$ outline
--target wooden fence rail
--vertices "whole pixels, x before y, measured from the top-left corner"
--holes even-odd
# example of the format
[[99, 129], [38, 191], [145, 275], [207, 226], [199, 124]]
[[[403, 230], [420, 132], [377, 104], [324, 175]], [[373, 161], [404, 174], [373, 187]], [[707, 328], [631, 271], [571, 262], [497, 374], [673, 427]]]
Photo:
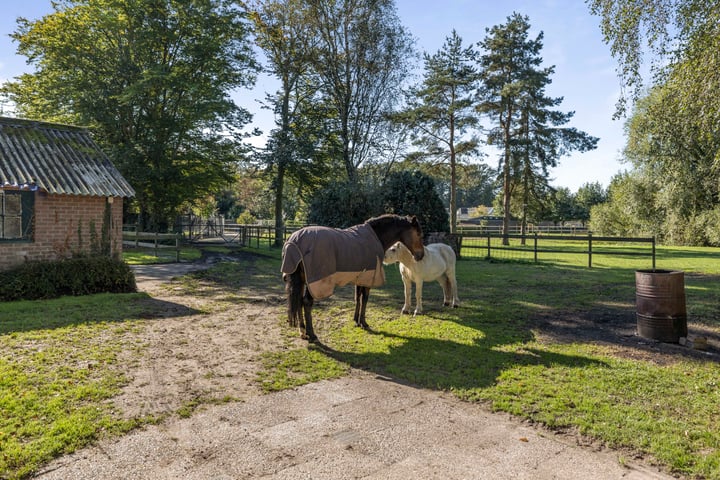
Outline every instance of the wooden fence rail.
[[140, 249], [151, 249], [156, 257], [160, 256], [160, 251], [165, 250], [174, 249], [176, 263], [180, 261], [180, 255], [182, 239], [182, 235], [177, 233], [169, 233], [143, 232], [127, 230], [123, 229], [122, 235], [124, 244]]
[[[485, 258], [493, 258], [493, 251], [522, 252], [533, 255], [533, 261], [538, 262], [540, 254], [567, 254], [586, 255], [588, 260], [587, 267], [592, 268], [594, 256], [602, 255], [625, 256], [641, 256], [650, 257], [653, 271], [656, 267], [656, 244], [654, 238], [592, 236], [592, 232], [585, 235], [540, 235], [536, 233], [532, 235], [505, 235], [488, 233], [484, 235], [462, 236], [461, 243], [461, 256], [477, 256], [475, 252], [483, 252]], [[617, 248], [605, 248], [607, 243], [616, 244], [649, 244], [650, 248], [646, 250], [621, 250]], [[508, 240], [520, 240], [513, 243]], [[562, 246], [562, 242], [571, 244]]]
[[[525, 235], [515, 234], [505, 235], [488, 230], [483, 232], [478, 229], [468, 229], [456, 235], [460, 257], [477, 257], [492, 258], [502, 256], [504, 252], [515, 252], [532, 257], [535, 262], [550, 254], [586, 255], [588, 268], [593, 268], [593, 257], [601, 255], [626, 256], [642, 256], [651, 258], [652, 269], [656, 269], [656, 244], [654, 238], [618, 237], [595, 236], [590, 232], [581, 235], [576, 232], [572, 235], [537, 232]], [[175, 240], [178, 259], [181, 238], [190, 243], [219, 243], [258, 248], [264, 247], [271, 248], [275, 243], [275, 230], [274, 226], [258, 225], [222, 224], [203, 225], [194, 224], [188, 228], [177, 226], [179, 233], [171, 234], [161, 234], [124, 231], [123, 238], [126, 242], [134, 240], [136, 246], [140, 240], [151, 240], [155, 249], [162, 248], [157, 241], [171, 239]], [[302, 227], [284, 227], [282, 242], [292, 233]], [[634, 249], [633, 244], [650, 245], [649, 249]], [[626, 249], [617, 248], [618, 244], [632, 246]], [[608, 248], [606, 244], [613, 244], [613, 248]]]

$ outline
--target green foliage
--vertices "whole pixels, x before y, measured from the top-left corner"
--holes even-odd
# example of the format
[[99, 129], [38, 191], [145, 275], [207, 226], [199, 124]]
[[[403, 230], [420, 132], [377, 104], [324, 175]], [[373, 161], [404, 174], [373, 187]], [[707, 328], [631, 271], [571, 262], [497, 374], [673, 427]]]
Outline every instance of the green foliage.
[[530, 23], [528, 17], [515, 13], [506, 19], [508, 23], [492, 27], [479, 45], [486, 51], [480, 58], [482, 84], [478, 109], [489, 118], [492, 124], [488, 134], [487, 143], [498, 147], [501, 151], [500, 162], [504, 223], [505, 229], [510, 219], [513, 196], [521, 199], [514, 202], [523, 206], [523, 215], [527, 205], [540, 202], [548, 189], [548, 168], [557, 166], [558, 159], [572, 151], [587, 151], [595, 148], [598, 139], [574, 128], [564, 126], [572, 119], [574, 112], [565, 113], [552, 109], [562, 103], [562, 98], [550, 98], [545, 93], [546, 86], [550, 84], [555, 67], [541, 68], [542, 31], [534, 40], [529, 38]]
[[[720, 12], [713, 2], [690, 0], [675, 1], [661, 0], [653, 2], [651, 9], [641, 0], [594, 0], [589, 3], [592, 12], [600, 16], [603, 33], [619, 63], [620, 79], [628, 94], [620, 99], [616, 116], [625, 115], [628, 99], [634, 101], [634, 108], [627, 124], [628, 140], [624, 155], [633, 166], [631, 195], [615, 196], [612, 202], [624, 202], [599, 211], [632, 211], [630, 229], [651, 231], [665, 243], [695, 245], [720, 245], [713, 222], [720, 202], [720, 186], [717, 181], [720, 155], [720, 137], [717, 133], [720, 119]], [[651, 57], [650, 70], [652, 77], [649, 90], [643, 83], [640, 67], [646, 57]]]
[[449, 231], [448, 215], [437, 192], [432, 178], [420, 172], [401, 171], [390, 174], [384, 184], [372, 189], [366, 186], [351, 182], [334, 183], [316, 193], [311, 202], [307, 223], [329, 226], [337, 228], [345, 228], [365, 222], [368, 218], [387, 213], [402, 215], [416, 215], [425, 233]]
[[585, 183], [579, 188], [574, 197], [575, 209], [575, 217], [574, 219], [582, 221], [583, 224], [587, 224], [590, 219], [590, 213], [593, 206], [603, 203], [607, 200], [607, 192], [598, 181], [591, 183]]
[[418, 171], [411, 172], [406, 171], [392, 173], [381, 188], [379, 196], [384, 213], [393, 213], [401, 215], [417, 215], [423, 230], [426, 235], [431, 232], [450, 232], [448, 214], [437, 192], [432, 178]]
[[[720, 202], [720, 185], [717, 181], [718, 167], [717, 159], [720, 154], [720, 136], [706, 133], [698, 122], [699, 116], [694, 109], [688, 109], [686, 93], [673, 81], [674, 75], [670, 75], [671, 81], [664, 86], [654, 88], [648, 95], [637, 102], [633, 115], [627, 122], [628, 142], [624, 151], [625, 157], [634, 166], [631, 171], [614, 179], [609, 188], [609, 205], [594, 211], [591, 221], [594, 228], [610, 231], [610, 227], [602, 225], [611, 213], [615, 220], [611, 224], [623, 223], [627, 235], [656, 235], [663, 243], [690, 245], [720, 245], [713, 221]], [[601, 214], [606, 217], [602, 222], [597, 216]]]
[[307, 219], [308, 223], [339, 228], [345, 228], [362, 223], [373, 215], [377, 210], [370, 196], [360, 184], [348, 181], [332, 183], [315, 194], [310, 203]]
[[254, 224], [258, 221], [257, 220], [250, 212], [246, 210], [240, 214], [236, 220], [238, 224], [246, 225], [250, 225]]
[[720, 14], [715, 3], [702, 0], [654, 0], [650, 6], [645, 0], [588, 0], [590, 12], [600, 17], [600, 25], [606, 43], [610, 44], [611, 52], [619, 64], [618, 72], [620, 81], [624, 87], [617, 105], [616, 118], [626, 114], [628, 101], [638, 100], [646, 90], [642, 70], [648, 66], [653, 80], [663, 84], [666, 74], [676, 69], [672, 61], [693, 59], [693, 65], [686, 73], [686, 91], [696, 104], [706, 106], [699, 119], [717, 116], [718, 94], [717, 93], [719, 68], [718, 33]]
[[198, 2], [189, 0], [165, 0], [150, 2], [123, 0], [110, 2], [70, 0], [54, 4], [55, 12], [34, 21], [20, 20], [18, 29], [12, 36], [18, 43], [18, 49], [37, 70], [7, 84], [5, 88], [23, 116], [90, 126], [125, 178], [134, 186], [142, 228], [164, 231], [182, 206], [205, 196], [231, 180], [238, 157], [245, 155], [241, 142], [228, 133], [238, 132], [250, 121], [249, 113], [235, 104], [228, 93], [254, 82], [254, 60], [243, 10], [231, 1]]
[[124, 293], [136, 291], [135, 277], [129, 266], [122, 261], [103, 256], [91, 256], [89, 257], [79, 257], [47, 262], [33, 262], [0, 272], [0, 301], [30, 300], [55, 298], [68, 295], [73, 296], [101, 293]]

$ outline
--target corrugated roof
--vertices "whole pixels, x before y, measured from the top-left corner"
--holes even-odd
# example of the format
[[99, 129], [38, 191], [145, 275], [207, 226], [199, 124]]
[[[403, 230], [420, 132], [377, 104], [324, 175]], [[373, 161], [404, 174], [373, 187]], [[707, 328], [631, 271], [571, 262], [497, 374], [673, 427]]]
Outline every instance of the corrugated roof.
[[63, 194], [97, 196], [130, 197], [135, 195], [134, 190], [90, 136], [89, 131], [83, 128], [35, 121], [0, 117], [0, 188], [9, 186], [25, 188], [38, 188], [53, 194]]

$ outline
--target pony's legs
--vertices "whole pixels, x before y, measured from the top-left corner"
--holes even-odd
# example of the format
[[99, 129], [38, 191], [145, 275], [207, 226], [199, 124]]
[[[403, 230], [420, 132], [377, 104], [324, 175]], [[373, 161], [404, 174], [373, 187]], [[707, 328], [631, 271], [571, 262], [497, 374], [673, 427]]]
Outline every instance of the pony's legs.
[[437, 280], [441, 287], [443, 291], [443, 298], [444, 296], [443, 305], [446, 306], [450, 306], [452, 301], [452, 284], [450, 279], [448, 275], [443, 274]]
[[355, 304], [354, 319], [356, 326], [366, 329], [370, 329], [365, 319], [366, 309], [369, 297], [370, 287], [355, 286]]
[[308, 289], [305, 289], [305, 293], [303, 297], [304, 325], [301, 321], [300, 327], [301, 337], [311, 342], [317, 341], [317, 337], [314, 333], [314, 330], [312, 324], [312, 309], [314, 302], [314, 300]]
[[423, 310], [422, 300], [423, 280], [421, 278], [416, 280], [415, 285], [416, 290], [415, 294], [416, 300], [416, 307], [414, 313], [414, 315], [422, 314]]
[[447, 271], [447, 274], [449, 291], [452, 296], [452, 307], [457, 309], [460, 305], [460, 302], [458, 294], [458, 289], [457, 282], [454, 269]]
[[402, 279], [404, 287], [404, 304], [401, 310], [401, 314], [409, 314], [411, 306], [412, 286], [412, 280], [406, 276], [402, 276]]

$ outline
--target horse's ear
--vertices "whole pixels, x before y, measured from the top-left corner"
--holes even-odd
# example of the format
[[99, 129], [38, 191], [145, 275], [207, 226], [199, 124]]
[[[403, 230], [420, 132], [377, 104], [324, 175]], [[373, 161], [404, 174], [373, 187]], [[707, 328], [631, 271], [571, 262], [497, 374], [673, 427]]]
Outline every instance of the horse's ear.
[[420, 226], [419, 221], [415, 215], [414, 214], [411, 218], [411, 222], [413, 225], [414, 226]]

